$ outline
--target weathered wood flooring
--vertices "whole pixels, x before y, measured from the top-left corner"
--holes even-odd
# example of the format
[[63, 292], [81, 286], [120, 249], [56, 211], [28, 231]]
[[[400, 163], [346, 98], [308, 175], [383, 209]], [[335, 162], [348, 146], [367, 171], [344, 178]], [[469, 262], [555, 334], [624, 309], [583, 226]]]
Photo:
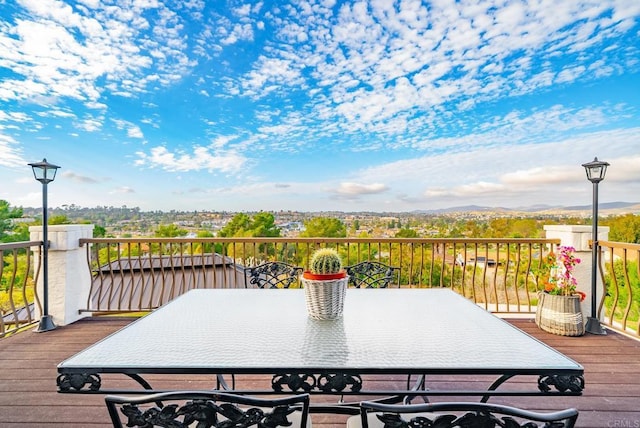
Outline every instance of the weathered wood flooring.
[[[30, 330], [0, 340], [0, 428], [70, 427], [94, 428], [110, 426], [102, 394], [88, 395], [61, 394], [56, 392], [56, 367], [58, 363], [130, 322], [128, 318], [98, 318], [85, 320], [45, 333], [35, 333]], [[495, 397], [491, 401], [510, 404], [529, 409], [547, 411], [576, 406], [580, 411], [578, 427], [615, 427], [619, 428], [640, 427], [640, 342], [614, 332], [604, 336], [587, 335], [576, 338], [561, 337], [541, 332], [530, 319], [509, 320], [518, 327], [581, 363], [585, 368], [586, 389], [581, 397]], [[172, 385], [169, 377], [154, 376], [151, 383], [158, 388], [182, 388], [205, 389], [211, 387], [212, 380], [199, 377], [185, 378], [180, 385]], [[328, 427], [341, 426], [345, 416], [323, 415], [314, 414], [313, 419], [314, 426]], [[441, 378], [430, 378], [431, 382], [451, 383]], [[403, 381], [390, 378], [386, 382], [399, 382], [399, 389]]]

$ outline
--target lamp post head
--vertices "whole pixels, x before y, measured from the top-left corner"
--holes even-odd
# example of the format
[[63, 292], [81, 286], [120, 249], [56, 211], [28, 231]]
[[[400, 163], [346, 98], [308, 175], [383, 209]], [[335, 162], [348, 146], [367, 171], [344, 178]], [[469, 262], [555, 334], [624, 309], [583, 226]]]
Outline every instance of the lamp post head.
[[46, 158], [41, 162], [31, 163], [27, 164], [32, 167], [33, 172], [35, 179], [43, 184], [47, 184], [55, 179], [57, 169], [61, 167], [47, 162]]
[[604, 179], [606, 172], [607, 167], [611, 164], [606, 162], [600, 161], [595, 156], [594, 161], [582, 164], [586, 171], [587, 178], [590, 182], [594, 183], [598, 183]]

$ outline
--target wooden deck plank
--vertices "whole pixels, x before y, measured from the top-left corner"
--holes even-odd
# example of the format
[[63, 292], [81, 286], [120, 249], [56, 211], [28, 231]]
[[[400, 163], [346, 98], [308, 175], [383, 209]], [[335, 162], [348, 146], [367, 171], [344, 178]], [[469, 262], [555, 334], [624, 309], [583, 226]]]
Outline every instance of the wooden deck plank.
[[[57, 393], [55, 382], [57, 364], [89, 345], [128, 324], [130, 318], [92, 318], [45, 333], [38, 333], [28, 330], [0, 340], [0, 427], [7, 428], [63, 427], [68, 428], [105, 428], [110, 426], [102, 395], [78, 395]], [[581, 397], [556, 397], [552, 401], [544, 397], [493, 397], [492, 402], [506, 403], [534, 410], [550, 411], [573, 406], [580, 410], [579, 427], [640, 427], [640, 342], [612, 331], [606, 336], [559, 337], [539, 330], [531, 319], [516, 319], [509, 322], [574, 359], [585, 367], [586, 389]], [[343, 426], [345, 417], [333, 415], [313, 415], [314, 426], [325, 427]], [[184, 378], [187, 385], [195, 389], [209, 388], [213, 380], [202, 376]], [[154, 375], [152, 382], [158, 388], [175, 388], [172, 376]], [[430, 379], [434, 388], [457, 387], [449, 379], [435, 376]], [[244, 378], [243, 383], [251, 386], [257, 382], [268, 382], [268, 378]], [[390, 377], [385, 383], [394, 382], [402, 388], [402, 381]], [[486, 379], [466, 379], [481, 384]], [[515, 379], [514, 383], [523, 382], [527, 379]], [[117, 382], [131, 382], [120, 377]], [[444, 398], [432, 398], [433, 402]]]

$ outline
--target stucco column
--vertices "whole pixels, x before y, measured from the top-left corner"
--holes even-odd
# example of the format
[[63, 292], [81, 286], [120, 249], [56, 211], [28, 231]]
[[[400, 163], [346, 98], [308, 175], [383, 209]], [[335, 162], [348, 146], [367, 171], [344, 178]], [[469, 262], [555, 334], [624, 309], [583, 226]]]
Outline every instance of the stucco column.
[[[596, 317], [596, 314], [591, 314], [591, 298], [592, 250], [588, 243], [592, 238], [592, 225], [545, 225], [546, 239], [560, 239], [563, 246], [573, 246], [576, 250], [576, 257], [582, 261], [575, 267], [574, 274], [577, 281], [577, 290], [585, 293], [587, 297], [581, 304], [581, 309], [585, 318], [591, 316]], [[599, 273], [596, 278], [597, 301], [596, 308], [598, 308], [604, 296], [603, 289], [603, 285]], [[608, 240], [608, 235], [610, 228], [605, 226], [598, 226], [598, 241]]]
[[[48, 252], [48, 295], [49, 313], [57, 327], [69, 324], [87, 315], [79, 313], [79, 309], [85, 308], [91, 284], [91, 276], [87, 263], [85, 247], [80, 247], [79, 242], [80, 238], [92, 238], [94, 225], [49, 225], [47, 232], [50, 244]], [[31, 241], [43, 241], [43, 236], [42, 226], [33, 226], [29, 228]], [[41, 273], [38, 277], [37, 288], [38, 295], [42, 300], [43, 292], [43, 276]], [[36, 247], [35, 256], [39, 258], [41, 247]]]

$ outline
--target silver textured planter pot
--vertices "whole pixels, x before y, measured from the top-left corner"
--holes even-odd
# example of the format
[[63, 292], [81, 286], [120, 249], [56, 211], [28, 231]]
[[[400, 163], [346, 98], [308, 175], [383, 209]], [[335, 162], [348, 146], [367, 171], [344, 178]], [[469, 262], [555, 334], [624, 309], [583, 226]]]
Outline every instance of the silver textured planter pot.
[[304, 288], [307, 310], [310, 318], [320, 320], [332, 320], [340, 318], [342, 316], [348, 281], [348, 276], [344, 276], [343, 278], [327, 280], [308, 279], [303, 276], [301, 280]]
[[554, 334], [566, 336], [579, 336], [583, 335], [585, 331], [583, 315], [580, 308], [581, 296], [577, 295], [568, 296], [547, 294], [549, 293], [541, 292], [537, 294], [539, 297], [535, 320], [537, 325], [543, 330]]

